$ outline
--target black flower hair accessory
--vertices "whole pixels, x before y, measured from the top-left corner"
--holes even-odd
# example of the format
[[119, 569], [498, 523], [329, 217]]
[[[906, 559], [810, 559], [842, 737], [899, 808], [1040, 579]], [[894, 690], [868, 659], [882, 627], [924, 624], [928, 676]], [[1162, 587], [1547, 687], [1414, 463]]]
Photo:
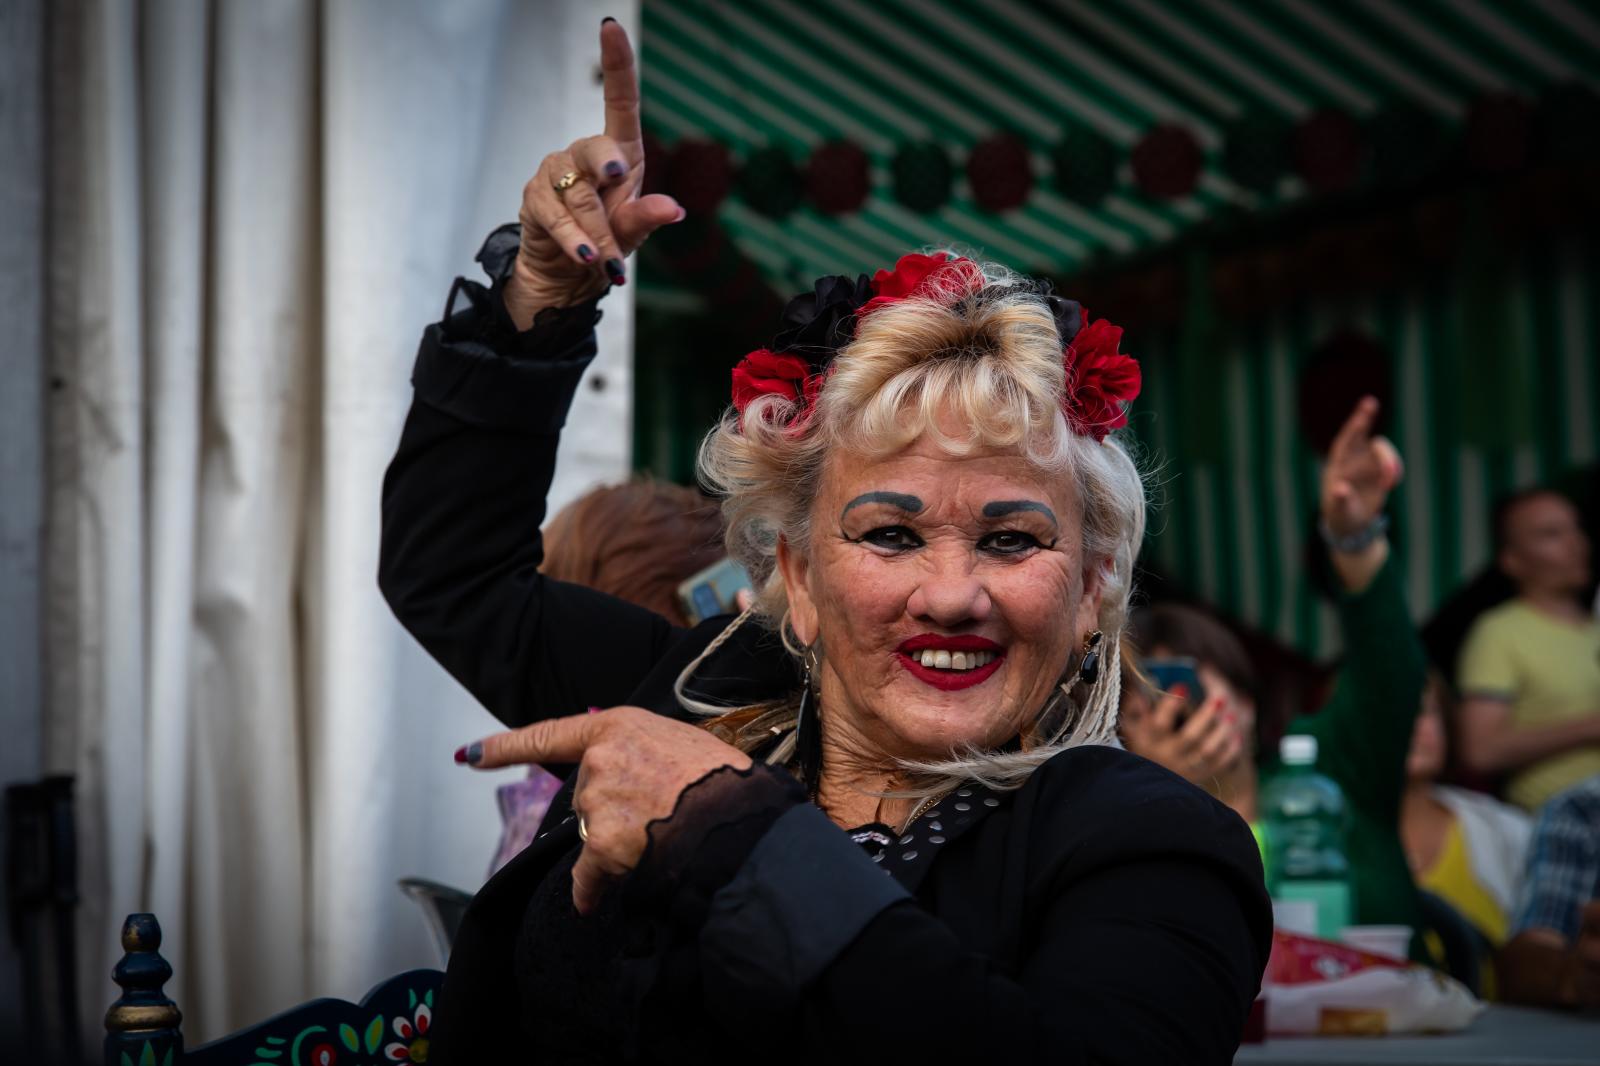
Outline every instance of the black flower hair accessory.
[[824, 276], [815, 282], [813, 292], [797, 295], [786, 305], [781, 319], [782, 327], [776, 336], [771, 350], [778, 352], [798, 352], [818, 357], [808, 361], [819, 367], [851, 339], [854, 319], [858, 310], [876, 295], [871, 278], [864, 273], [853, 280], [843, 275]]
[[[913, 254], [901, 258], [892, 270], [880, 270], [872, 277], [825, 276], [814, 283], [813, 291], [796, 296], [786, 305], [773, 346], [749, 353], [732, 372], [732, 400], [739, 414], [762, 397], [775, 395], [787, 402], [770, 409], [798, 433], [805, 429], [837, 352], [851, 341], [858, 321], [891, 304], [913, 297], [951, 300], [978, 293], [985, 283], [981, 269], [969, 260], [942, 252], [931, 255]], [[1140, 391], [1141, 375], [1136, 361], [1118, 351], [1122, 330], [1104, 320], [1090, 321], [1080, 304], [1051, 293], [1046, 283], [1038, 293], [1050, 309], [1063, 349], [1065, 388], [1059, 402], [1073, 431], [1099, 440], [1127, 423], [1126, 407]]]

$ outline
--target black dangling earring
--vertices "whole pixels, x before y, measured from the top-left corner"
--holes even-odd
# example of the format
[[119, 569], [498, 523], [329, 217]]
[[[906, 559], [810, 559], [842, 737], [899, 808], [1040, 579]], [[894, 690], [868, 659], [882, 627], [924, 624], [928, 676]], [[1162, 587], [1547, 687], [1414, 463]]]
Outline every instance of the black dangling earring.
[[1084, 644], [1085, 653], [1079, 670], [1080, 678], [1085, 684], [1092, 686], [1096, 683], [1100, 674], [1101, 656], [1100, 648], [1103, 638], [1103, 633], [1097, 630], [1086, 637]]
[[810, 798], [815, 799], [819, 789], [822, 758], [820, 706], [814, 690], [814, 675], [817, 659], [814, 649], [808, 646], [804, 654], [805, 676], [796, 722], [796, 751], [802, 782]]

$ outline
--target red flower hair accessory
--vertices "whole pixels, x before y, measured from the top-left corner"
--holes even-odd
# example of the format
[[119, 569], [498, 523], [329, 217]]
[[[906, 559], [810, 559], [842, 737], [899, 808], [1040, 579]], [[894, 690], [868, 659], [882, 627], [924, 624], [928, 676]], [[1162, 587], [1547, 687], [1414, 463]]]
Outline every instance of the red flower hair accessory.
[[768, 349], [761, 349], [747, 354], [732, 371], [732, 403], [741, 416], [750, 403], [763, 396], [775, 395], [799, 406], [801, 413], [795, 421], [797, 425], [803, 425], [820, 391], [825, 374], [815, 372], [805, 359], [796, 354], [774, 352]]
[[[764, 348], [748, 353], [732, 371], [732, 403], [741, 417], [758, 398], [775, 394], [791, 405], [785, 419], [797, 432], [807, 425], [838, 349], [848, 343], [860, 318], [906, 298], [956, 299], [976, 293], [986, 283], [980, 267], [970, 260], [941, 252], [931, 255], [913, 254], [902, 257], [892, 270], [880, 270], [873, 276], [819, 278], [813, 292], [799, 295], [787, 305], [774, 349]], [[1073, 432], [1100, 440], [1128, 423], [1124, 407], [1140, 392], [1141, 372], [1137, 361], [1117, 351], [1123, 330], [1104, 319], [1090, 322], [1077, 303], [1047, 292], [1043, 294], [1062, 338], [1067, 338], [1063, 353], [1065, 384], [1060, 404]]]
[[1128, 421], [1125, 405], [1137, 397], [1141, 389], [1142, 375], [1138, 361], [1117, 351], [1124, 330], [1104, 319], [1090, 321], [1084, 311], [1084, 323], [1064, 350], [1065, 383], [1062, 406], [1070, 427], [1077, 433], [1102, 441], [1112, 431], [1126, 426]]
[[789, 302], [783, 317], [785, 327], [774, 342], [777, 350], [762, 349], [748, 353], [732, 372], [732, 402], [741, 417], [750, 403], [764, 395], [777, 395], [799, 406], [792, 420], [796, 427], [804, 427], [826, 378], [828, 365], [839, 347], [849, 342], [856, 321], [865, 315], [907, 297], [949, 293], [965, 295], [982, 287], [983, 273], [973, 261], [941, 252], [933, 255], [913, 254], [902, 257], [892, 270], [879, 270], [873, 278], [826, 277], [818, 280], [812, 293], [802, 294]]
[[874, 275], [872, 283], [874, 294], [857, 312], [857, 320], [884, 307], [909, 297], [923, 297], [936, 294], [966, 295], [979, 289], [984, 283], [982, 271], [974, 262], [963, 257], [953, 257], [943, 251], [932, 255], [912, 254], [901, 257], [892, 271], [881, 269]]

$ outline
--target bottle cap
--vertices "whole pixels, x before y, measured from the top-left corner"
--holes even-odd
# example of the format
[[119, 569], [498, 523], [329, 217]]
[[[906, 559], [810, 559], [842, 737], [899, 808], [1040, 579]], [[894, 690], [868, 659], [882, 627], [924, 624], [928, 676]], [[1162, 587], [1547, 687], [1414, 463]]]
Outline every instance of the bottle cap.
[[1286, 765], [1312, 765], [1316, 762], [1318, 751], [1317, 737], [1310, 735], [1290, 734], [1282, 737], [1280, 743], [1280, 758]]

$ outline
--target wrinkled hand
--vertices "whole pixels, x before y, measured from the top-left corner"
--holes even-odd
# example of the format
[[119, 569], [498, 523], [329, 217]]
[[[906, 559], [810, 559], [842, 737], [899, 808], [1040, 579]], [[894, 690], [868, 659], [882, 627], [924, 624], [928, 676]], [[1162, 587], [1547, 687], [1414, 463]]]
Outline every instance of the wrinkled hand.
[[701, 729], [636, 707], [624, 706], [583, 715], [546, 720], [481, 740], [481, 757], [471, 763], [480, 770], [529, 763], [579, 764], [573, 804], [587, 837], [572, 873], [574, 905], [581, 914], [589, 914], [610, 884], [633, 870], [645, 850], [648, 823], [671, 814], [683, 789], [723, 765], [745, 770], [752, 764], [749, 756]]
[[1242, 741], [1232, 715], [1224, 709], [1225, 699], [1221, 694], [1209, 696], [1180, 727], [1176, 725], [1178, 715], [1187, 704], [1186, 694], [1181, 687], [1163, 695], [1151, 711], [1122, 715], [1121, 724], [1125, 746], [1132, 752], [1164, 766], [1200, 787], [1215, 792], [1222, 776], [1234, 767], [1242, 751]]
[[1347, 536], [1365, 529], [1382, 510], [1390, 493], [1403, 477], [1403, 463], [1397, 450], [1389, 440], [1371, 433], [1379, 408], [1378, 400], [1369, 396], [1359, 402], [1334, 440], [1322, 473], [1321, 494], [1321, 514], [1328, 528], [1336, 536]]
[[[642, 244], [655, 229], [684, 218], [681, 206], [669, 196], [654, 194], [640, 197], [645, 165], [638, 81], [631, 44], [621, 25], [613, 20], [602, 23], [600, 39], [605, 105], [604, 133], [577, 140], [565, 149], [547, 155], [524, 188], [520, 212], [521, 242], [514, 269], [504, 291], [507, 308], [519, 328], [528, 328], [539, 309], [577, 304], [601, 293], [610, 285], [625, 283], [624, 258]], [[580, 177], [563, 192], [555, 186], [569, 171]]]

